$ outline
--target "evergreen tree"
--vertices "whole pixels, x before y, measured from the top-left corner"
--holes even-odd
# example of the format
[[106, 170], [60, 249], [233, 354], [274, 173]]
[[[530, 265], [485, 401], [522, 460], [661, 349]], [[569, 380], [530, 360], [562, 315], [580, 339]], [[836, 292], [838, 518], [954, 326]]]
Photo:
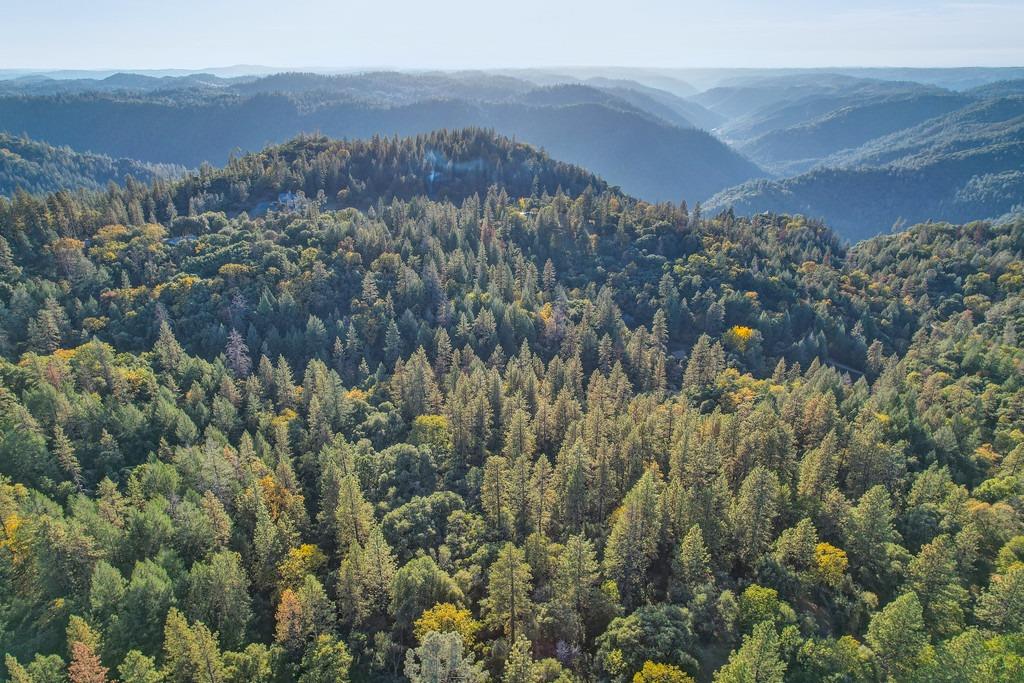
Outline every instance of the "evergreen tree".
[[332, 636], [324, 634], [319, 636], [310, 645], [302, 660], [301, 667], [301, 673], [298, 678], [299, 683], [347, 683], [349, 679], [349, 671], [353, 660], [344, 643]]
[[772, 539], [775, 521], [779, 513], [780, 496], [778, 476], [760, 466], [754, 468], [744, 480], [739, 492], [729, 512], [730, 521], [735, 532], [737, 556], [744, 562], [750, 565], [765, 552]]
[[57, 461], [61, 468], [71, 479], [79, 493], [84, 492], [84, 483], [81, 466], [75, 454], [75, 450], [71, 441], [66, 435], [59, 424], [54, 426], [53, 444], [52, 448]]
[[661, 484], [656, 470], [648, 469], [627, 495], [620, 507], [615, 513], [604, 557], [605, 573], [617, 583], [624, 604], [629, 608], [640, 604], [647, 591], [647, 572], [656, 556], [662, 526], [660, 500]]
[[922, 650], [928, 641], [924, 623], [921, 605], [916, 595], [911, 592], [901, 596], [890, 603], [872, 617], [867, 630], [866, 640], [874, 652], [884, 673], [898, 680], [904, 678], [914, 669]]
[[524, 635], [532, 623], [534, 606], [530, 595], [532, 588], [532, 575], [530, 567], [525, 560], [523, 551], [510, 543], [506, 543], [499, 551], [488, 572], [487, 596], [481, 603], [483, 611], [484, 623], [490, 628], [506, 635], [511, 642], [515, 642], [517, 635]]
[[597, 606], [598, 600], [596, 593], [599, 577], [597, 557], [593, 544], [582, 535], [574, 535], [567, 539], [558, 562], [553, 580], [553, 596], [551, 605], [560, 631], [567, 642], [580, 643], [585, 639], [588, 613]]
[[787, 667], [786, 663], [780, 658], [780, 649], [779, 636], [774, 625], [769, 622], [763, 622], [755, 627], [752, 633], [744, 638], [741, 647], [730, 655], [728, 663], [716, 672], [714, 678], [715, 683], [782, 683]]

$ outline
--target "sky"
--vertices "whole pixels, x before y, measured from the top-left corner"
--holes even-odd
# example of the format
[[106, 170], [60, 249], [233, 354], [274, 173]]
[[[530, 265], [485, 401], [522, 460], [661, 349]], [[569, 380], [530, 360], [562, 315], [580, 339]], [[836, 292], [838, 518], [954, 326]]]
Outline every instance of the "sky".
[[959, 1], [929, 0], [441, 0], [80, 0], [0, 0], [0, 69], [195, 69], [243, 64], [298, 68], [479, 68], [557, 66], [738, 67], [915, 66], [1024, 66], [1024, 0]]

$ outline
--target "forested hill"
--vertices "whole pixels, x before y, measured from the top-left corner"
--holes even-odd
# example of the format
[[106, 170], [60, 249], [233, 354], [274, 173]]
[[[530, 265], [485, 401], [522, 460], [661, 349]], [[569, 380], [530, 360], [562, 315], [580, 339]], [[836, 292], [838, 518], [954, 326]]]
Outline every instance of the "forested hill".
[[[303, 211], [307, 208], [371, 207], [383, 203], [420, 197], [458, 202], [486, 194], [492, 186], [513, 197], [552, 195], [560, 191], [575, 197], [587, 190], [597, 193], [608, 189], [607, 183], [583, 168], [555, 160], [533, 147], [479, 128], [456, 131], [439, 131], [410, 138], [373, 137], [367, 140], [341, 141], [319, 136], [304, 136], [259, 152], [232, 158], [225, 167], [218, 169], [208, 165], [177, 180], [161, 179], [149, 185], [136, 182], [75, 201], [65, 192], [45, 197], [48, 215], [76, 237], [87, 237], [105, 224], [158, 222], [170, 227], [173, 233], [196, 232], [211, 212], [263, 214], [270, 210]], [[30, 221], [31, 228], [17, 236], [25, 239], [31, 230], [50, 230], [47, 222]]]
[[1024, 670], [1024, 353], [1024, 221], [920, 225], [848, 248], [824, 225], [780, 215], [743, 217], [633, 199], [583, 171], [491, 134], [477, 130], [349, 143], [303, 138], [175, 182], [133, 183], [92, 194], [0, 197], [0, 646], [10, 681], [241, 682], [427, 681], [608, 682], [1017, 681]]
[[0, 133], [0, 195], [12, 196], [17, 190], [35, 193], [53, 192], [62, 189], [75, 189], [98, 190], [104, 188], [108, 182], [123, 183], [128, 175], [146, 184], [159, 177], [168, 178], [183, 174], [184, 168], [165, 164], [150, 164], [127, 159], [113, 159], [106, 156], [77, 152], [65, 147], [61, 148], [25, 138]]
[[787, 179], [751, 181], [717, 194], [706, 202], [710, 211], [731, 207], [739, 213], [768, 210], [821, 217], [853, 241], [890, 230], [895, 223], [908, 224], [930, 220], [966, 221], [981, 216], [997, 216], [1024, 207], [1024, 102], [1024, 97], [1015, 96], [983, 101], [832, 156], [828, 165]]
[[[310, 93], [258, 93], [247, 96], [188, 92], [123, 95], [98, 94], [56, 97], [0, 97], [0, 128], [57, 144], [149, 161], [170, 162], [195, 167], [206, 161], [220, 166], [234, 150], [255, 151], [303, 133], [321, 133], [339, 138], [358, 139], [381, 135], [416, 135], [443, 128], [485, 127], [545, 149], [560, 159], [580, 164], [634, 194], [653, 200], [701, 199], [761, 174], [757, 166], [704, 131], [679, 127], [614, 97], [596, 93], [604, 102], [575, 100], [542, 106], [538, 103], [447, 98], [376, 100]], [[381, 97], [399, 97], [387, 91]]]

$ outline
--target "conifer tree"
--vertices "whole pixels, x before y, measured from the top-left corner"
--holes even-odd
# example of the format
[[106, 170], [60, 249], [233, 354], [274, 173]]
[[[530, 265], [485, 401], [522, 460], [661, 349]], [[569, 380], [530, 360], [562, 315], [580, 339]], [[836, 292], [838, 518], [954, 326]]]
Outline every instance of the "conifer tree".
[[917, 660], [928, 641], [920, 602], [914, 592], [909, 592], [896, 599], [872, 616], [867, 631], [866, 640], [879, 660], [883, 673], [899, 681], [914, 669]]
[[730, 521], [734, 530], [736, 541], [736, 553], [741, 560], [749, 565], [764, 553], [772, 539], [775, 521], [779, 512], [780, 496], [778, 476], [759, 465], [753, 469], [743, 482], [738, 495], [729, 512]]
[[68, 679], [70, 683], [106, 683], [108, 668], [104, 667], [92, 646], [80, 641], [71, 642], [71, 661], [68, 668]]
[[662, 527], [660, 495], [662, 486], [655, 469], [648, 469], [626, 496], [621, 506], [614, 514], [604, 558], [605, 573], [617, 583], [623, 603], [628, 608], [641, 604], [647, 589], [647, 572], [656, 556]]
[[699, 587], [713, 581], [713, 576], [710, 565], [711, 558], [703, 539], [703, 535], [699, 526], [695, 524], [688, 531], [680, 544], [677, 556], [673, 566], [675, 579], [681, 592], [685, 599], [691, 597]]
[[517, 635], [524, 635], [532, 621], [534, 606], [530, 596], [532, 588], [532, 575], [530, 567], [526, 562], [522, 550], [507, 542], [499, 551], [488, 572], [487, 596], [481, 603], [485, 623], [488, 627], [505, 635], [511, 642], [515, 642]]
[[490, 456], [484, 464], [480, 494], [482, 507], [489, 525], [499, 537], [504, 537], [511, 531], [511, 523], [509, 481], [509, 466], [507, 458], [500, 456]]
[[572, 643], [582, 642], [586, 634], [586, 616], [596, 605], [595, 593], [599, 576], [597, 557], [593, 544], [582, 535], [574, 535], [569, 537], [563, 547], [553, 578], [553, 589], [552, 607], [564, 639]]
[[228, 366], [237, 378], [244, 378], [248, 376], [252, 367], [252, 362], [249, 355], [249, 349], [241, 335], [234, 327], [229, 334], [225, 354]]
[[770, 622], [763, 622], [756, 626], [751, 634], [744, 637], [741, 647], [730, 655], [729, 662], [716, 672], [714, 676], [715, 683], [783, 683], [787, 664], [780, 658], [779, 647], [779, 638], [775, 625]]
[[53, 447], [54, 454], [62, 470], [70, 477], [76, 488], [80, 493], [84, 491], [84, 485], [81, 466], [75, 454], [75, 450], [71, 441], [66, 435], [60, 424], [54, 426]]
[[472, 653], [467, 651], [458, 633], [452, 632], [440, 633], [431, 631], [423, 639], [419, 646], [407, 651], [404, 669], [405, 676], [412, 683], [482, 683], [488, 679], [481, 663], [475, 662]]

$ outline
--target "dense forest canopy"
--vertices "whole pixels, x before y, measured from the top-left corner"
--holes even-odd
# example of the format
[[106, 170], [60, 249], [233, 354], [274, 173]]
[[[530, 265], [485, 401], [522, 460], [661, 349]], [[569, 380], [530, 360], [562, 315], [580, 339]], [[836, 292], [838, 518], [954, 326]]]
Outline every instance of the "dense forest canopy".
[[109, 183], [123, 183], [128, 176], [147, 184], [156, 178], [172, 178], [183, 174], [185, 169], [171, 165], [142, 163], [127, 159], [113, 159], [100, 155], [79, 153], [67, 148], [57, 148], [41, 142], [0, 133], [0, 196], [11, 196], [20, 190], [33, 193], [55, 192], [64, 189], [102, 190]]
[[572, 682], [1020, 681], [1024, 675], [1024, 325], [1024, 220], [923, 224], [850, 247], [821, 223], [784, 215], [709, 214], [697, 205], [644, 202], [526, 146], [477, 129], [351, 142], [305, 137], [174, 180], [132, 181], [94, 193], [17, 194], [0, 202], [0, 639], [6, 679], [19, 682], [447, 681]]

